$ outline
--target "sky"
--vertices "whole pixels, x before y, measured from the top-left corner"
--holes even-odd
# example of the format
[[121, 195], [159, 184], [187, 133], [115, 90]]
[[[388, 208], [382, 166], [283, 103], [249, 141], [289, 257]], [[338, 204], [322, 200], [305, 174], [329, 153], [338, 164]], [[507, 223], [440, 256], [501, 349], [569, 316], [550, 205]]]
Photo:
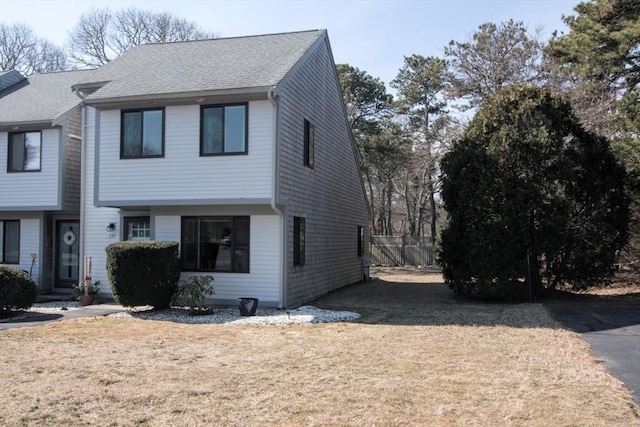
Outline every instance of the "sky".
[[481, 24], [488, 22], [500, 23], [508, 20], [523, 21], [531, 32], [540, 27], [545, 38], [550, 37], [554, 30], [566, 31], [561, 16], [574, 14], [574, 8], [580, 0], [261, 0], [67, 0], [0, 0], [0, 22], [7, 24], [20, 23], [28, 25], [39, 36], [63, 48], [68, 33], [77, 23], [80, 16], [93, 8], [117, 10], [134, 6], [141, 9], [169, 13], [197, 23], [202, 29], [216, 33], [220, 38], [319, 29], [327, 29], [335, 63], [347, 63], [383, 81], [387, 86], [403, 65], [404, 57], [416, 54], [427, 56], [443, 56], [443, 48], [452, 40], [461, 42], [468, 40]]

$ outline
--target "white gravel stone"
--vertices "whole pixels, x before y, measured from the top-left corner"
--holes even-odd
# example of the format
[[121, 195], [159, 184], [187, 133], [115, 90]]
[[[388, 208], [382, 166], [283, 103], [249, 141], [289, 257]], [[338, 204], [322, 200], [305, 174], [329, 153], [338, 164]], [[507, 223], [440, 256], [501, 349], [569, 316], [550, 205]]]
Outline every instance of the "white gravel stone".
[[31, 312], [51, 314], [59, 313], [63, 311], [72, 311], [81, 309], [82, 307], [79, 301], [53, 301], [55, 302], [37, 303], [33, 304], [31, 308], [25, 311]]
[[272, 325], [305, 324], [350, 321], [358, 319], [361, 315], [354, 312], [325, 310], [306, 305], [292, 310], [282, 310], [266, 308], [258, 308], [255, 316], [240, 316], [238, 308], [215, 308], [211, 314], [194, 316], [189, 314], [186, 309], [179, 308], [157, 311], [152, 311], [147, 308], [136, 308], [122, 312], [109, 315], [108, 317], [117, 318], [132, 318], [150, 320], [168, 321], [193, 324], [216, 324], [239, 325]]

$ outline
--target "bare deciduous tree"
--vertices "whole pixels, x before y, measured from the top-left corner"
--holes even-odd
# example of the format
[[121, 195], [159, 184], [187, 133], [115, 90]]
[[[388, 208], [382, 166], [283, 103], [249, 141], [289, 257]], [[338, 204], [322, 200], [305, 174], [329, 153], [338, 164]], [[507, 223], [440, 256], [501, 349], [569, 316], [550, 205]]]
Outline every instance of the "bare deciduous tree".
[[130, 48], [143, 43], [158, 43], [213, 38], [216, 34], [202, 30], [194, 23], [167, 13], [158, 13], [134, 8], [124, 9], [114, 13], [107, 8], [102, 9], [94, 9], [90, 12], [81, 16], [78, 23], [71, 32], [69, 38], [69, 47], [71, 58], [80, 66], [92, 68], [104, 65]]
[[30, 28], [23, 24], [8, 24], [0, 23], [0, 69], [3, 71], [16, 70], [27, 76], [35, 72], [48, 72], [64, 70], [70, 68], [64, 51], [48, 41], [38, 38]]

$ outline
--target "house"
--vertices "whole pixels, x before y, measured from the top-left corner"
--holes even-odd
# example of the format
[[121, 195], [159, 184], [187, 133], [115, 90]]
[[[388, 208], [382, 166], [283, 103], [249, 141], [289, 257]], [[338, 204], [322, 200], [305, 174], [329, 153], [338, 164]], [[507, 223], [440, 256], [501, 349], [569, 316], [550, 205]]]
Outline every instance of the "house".
[[106, 285], [105, 246], [118, 240], [139, 239], [179, 241], [183, 278], [210, 273], [215, 279], [215, 303], [233, 303], [240, 297], [258, 298], [261, 305], [284, 307], [297, 306], [327, 292], [362, 280], [361, 259], [368, 245], [368, 206], [359, 167], [361, 161], [348, 125], [327, 32], [318, 30], [301, 32], [183, 42], [139, 45], [72, 85], [84, 100], [84, 143], [83, 194], [80, 220], [83, 225], [79, 255], [93, 257], [92, 279]]
[[81, 175], [81, 99], [70, 90], [73, 83], [88, 76], [91, 71], [78, 71], [42, 74], [34, 74], [26, 78], [16, 71], [0, 72], [0, 262], [18, 267], [30, 273], [42, 291], [66, 287], [78, 281], [79, 240], [80, 228], [79, 224]]

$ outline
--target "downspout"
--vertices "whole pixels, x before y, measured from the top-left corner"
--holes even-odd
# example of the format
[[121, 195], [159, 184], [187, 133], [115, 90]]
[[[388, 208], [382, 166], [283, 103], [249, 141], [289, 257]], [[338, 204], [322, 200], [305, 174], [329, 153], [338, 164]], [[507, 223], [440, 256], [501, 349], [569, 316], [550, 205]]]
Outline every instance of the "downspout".
[[272, 195], [270, 203], [271, 208], [280, 218], [282, 237], [279, 241], [279, 248], [282, 259], [279, 264], [281, 280], [279, 290], [279, 304], [278, 308], [282, 309], [286, 307], [286, 279], [287, 269], [284, 267], [287, 261], [286, 256], [286, 237], [285, 216], [283, 211], [277, 206], [279, 174], [280, 170], [279, 157], [279, 128], [278, 123], [279, 109], [279, 105], [275, 95], [276, 85], [267, 92], [268, 99], [275, 108], [275, 113], [273, 116], [273, 125], [274, 131], [272, 157], [273, 172], [272, 175]]
[[85, 207], [86, 187], [86, 144], [86, 133], [85, 129], [86, 125], [86, 106], [82, 95], [77, 88], [75, 94], [83, 100], [80, 104], [81, 112], [81, 150], [80, 154], [81, 166], [80, 191], [80, 234], [78, 262], [79, 264], [79, 280], [83, 280], [85, 276], [84, 263], [79, 261], [84, 260], [85, 242], [85, 223], [86, 211]]

